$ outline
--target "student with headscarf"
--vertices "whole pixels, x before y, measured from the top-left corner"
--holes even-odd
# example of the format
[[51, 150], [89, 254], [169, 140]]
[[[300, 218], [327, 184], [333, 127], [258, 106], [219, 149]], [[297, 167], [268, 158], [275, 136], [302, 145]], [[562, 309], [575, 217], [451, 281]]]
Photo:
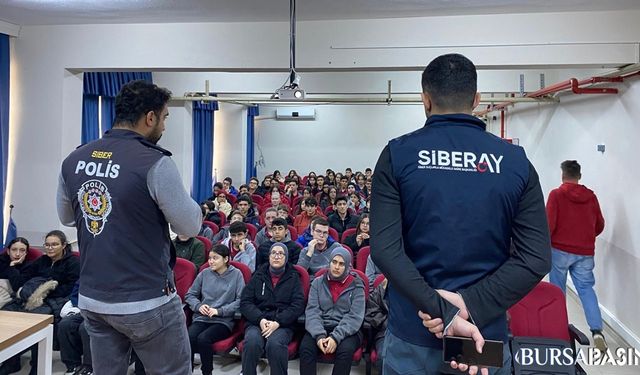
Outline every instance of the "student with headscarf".
[[344, 247], [336, 247], [331, 254], [331, 261], [326, 274], [313, 280], [305, 313], [305, 324], [306, 332], [302, 340], [300, 348], [300, 374], [315, 375], [317, 371], [317, 357], [320, 352], [335, 355], [333, 375], [349, 375], [353, 355], [361, 343], [360, 329], [364, 319], [365, 309], [365, 294], [363, 282], [355, 275], [350, 273], [351, 255]]
[[248, 323], [245, 333], [244, 344], [242, 355], [242, 374], [247, 375], [255, 375], [258, 362], [261, 356], [265, 353], [269, 363], [271, 374], [287, 374], [288, 364], [288, 352], [287, 347], [293, 336], [293, 327], [299, 316], [304, 313], [304, 296], [298, 273], [288, 261], [288, 248], [284, 243], [276, 242], [271, 245], [269, 253], [269, 262], [259, 267], [243, 291], [240, 304], [240, 310]]

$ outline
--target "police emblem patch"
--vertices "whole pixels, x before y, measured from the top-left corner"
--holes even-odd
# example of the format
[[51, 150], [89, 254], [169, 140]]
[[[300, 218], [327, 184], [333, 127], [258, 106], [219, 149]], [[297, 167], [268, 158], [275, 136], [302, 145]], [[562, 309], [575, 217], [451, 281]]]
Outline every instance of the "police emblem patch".
[[107, 187], [104, 183], [98, 180], [90, 180], [83, 183], [77, 193], [77, 198], [84, 217], [87, 229], [94, 237], [98, 235], [102, 232], [107, 221], [107, 218], [112, 209], [111, 197]]

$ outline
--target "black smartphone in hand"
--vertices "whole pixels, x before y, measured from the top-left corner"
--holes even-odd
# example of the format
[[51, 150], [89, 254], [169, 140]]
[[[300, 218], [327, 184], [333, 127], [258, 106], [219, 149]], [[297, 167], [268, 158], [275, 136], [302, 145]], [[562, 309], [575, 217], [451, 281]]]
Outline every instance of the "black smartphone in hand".
[[443, 361], [448, 363], [452, 361], [469, 365], [474, 365], [482, 367], [491, 367], [500, 368], [503, 364], [503, 341], [485, 340], [482, 353], [478, 353], [475, 346], [475, 342], [470, 337], [445, 336], [443, 342]]

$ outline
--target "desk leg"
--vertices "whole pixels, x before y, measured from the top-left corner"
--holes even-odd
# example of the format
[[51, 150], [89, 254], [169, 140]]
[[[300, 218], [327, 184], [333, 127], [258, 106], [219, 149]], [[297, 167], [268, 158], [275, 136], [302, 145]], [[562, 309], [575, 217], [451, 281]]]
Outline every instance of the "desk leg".
[[52, 355], [53, 333], [53, 325], [49, 324], [45, 330], [45, 335], [43, 339], [38, 342], [38, 375], [52, 375]]

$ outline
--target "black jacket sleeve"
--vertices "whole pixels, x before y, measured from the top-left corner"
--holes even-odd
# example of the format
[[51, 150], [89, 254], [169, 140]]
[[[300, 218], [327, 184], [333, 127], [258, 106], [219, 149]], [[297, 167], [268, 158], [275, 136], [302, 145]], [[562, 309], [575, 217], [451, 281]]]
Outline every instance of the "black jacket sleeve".
[[514, 219], [512, 227], [512, 238], [515, 249], [511, 254], [508, 260], [503, 264], [491, 275], [481, 280], [468, 288], [458, 291], [462, 296], [473, 320], [477, 326], [482, 327], [502, 314], [521, 299], [551, 270], [551, 255], [549, 233], [543, 196], [538, 177], [534, 167], [529, 163], [529, 179], [524, 192], [519, 201], [518, 212]]
[[387, 277], [390, 284], [412, 302], [418, 310], [425, 312], [435, 318], [442, 318], [446, 327], [460, 310], [441, 297], [424, 279], [405, 252], [402, 235], [402, 227], [401, 206], [399, 189], [393, 175], [389, 149], [387, 145], [383, 150], [376, 165], [372, 183], [371, 207], [370, 220], [371, 224], [370, 235], [371, 256], [374, 262]]
[[291, 266], [291, 270], [287, 272], [292, 272], [291, 277], [287, 279], [288, 284], [287, 293], [290, 293], [290, 300], [288, 305], [284, 309], [277, 311], [275, 319], [280, 325], [282, 327], [288, 327], [293, 325], [304, 312], [305, 308], [305, 304], [303, 292], [298, 273]]
[[262, 279], [259, 274], [253, 276], [248, 283], [244, 288], [241, 295], [240, 306], [240, 311], [242, 315], [246, 318], [248, 322], [254, 325], [259, 326], [259, 322], [264, 316], [262, 311], [258, 307], [256, 303], [256, 297], [255, 299], [257, 285], [262, 283]]

